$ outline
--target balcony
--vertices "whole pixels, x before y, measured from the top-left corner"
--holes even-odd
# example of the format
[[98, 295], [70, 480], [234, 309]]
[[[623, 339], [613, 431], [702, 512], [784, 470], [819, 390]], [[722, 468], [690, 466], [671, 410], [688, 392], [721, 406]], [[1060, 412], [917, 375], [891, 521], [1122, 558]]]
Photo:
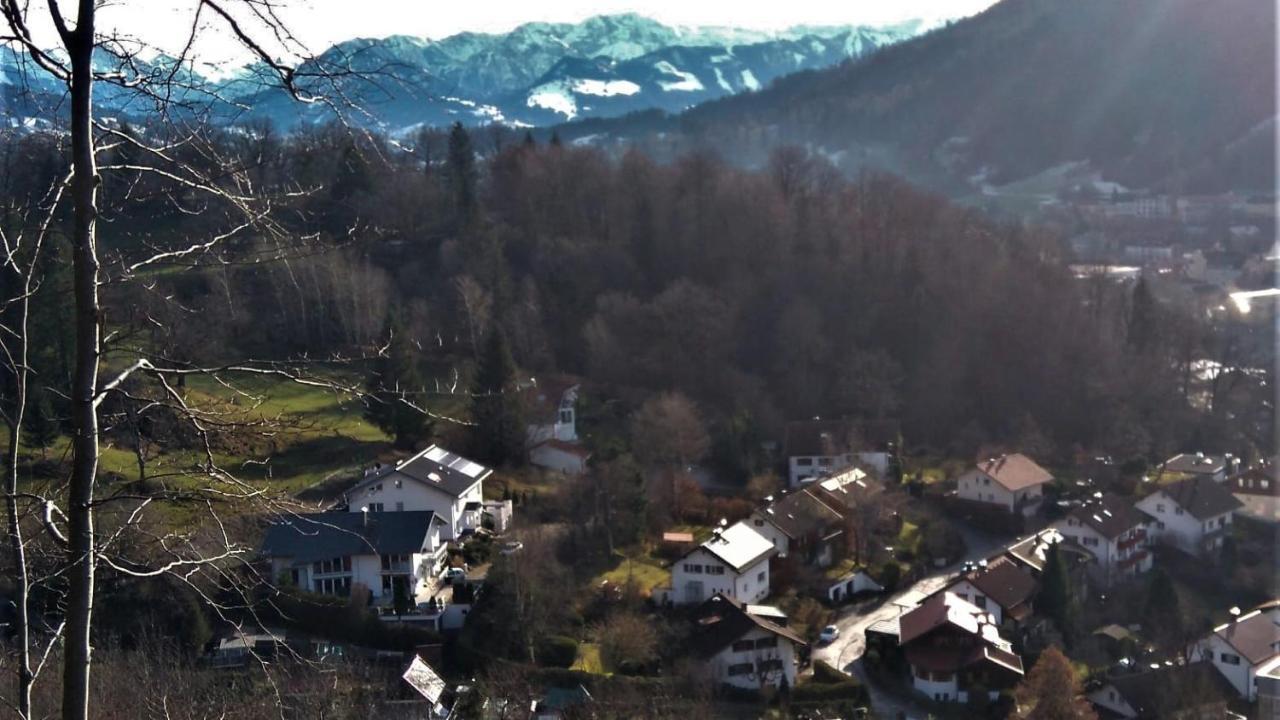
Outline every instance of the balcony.
[[1145, 529], [1136, 531], [1131, 538], [1121, 541], [1118, 545], [1118, 549], [1121, 553], [1133, 547], [1145, 545], [1147, 537]]
[[1148, 555], [1147, 550], [1140, 550], [1117, 562], [1117, 567], [1122, 570], [1127, 570], [1140, 564]]

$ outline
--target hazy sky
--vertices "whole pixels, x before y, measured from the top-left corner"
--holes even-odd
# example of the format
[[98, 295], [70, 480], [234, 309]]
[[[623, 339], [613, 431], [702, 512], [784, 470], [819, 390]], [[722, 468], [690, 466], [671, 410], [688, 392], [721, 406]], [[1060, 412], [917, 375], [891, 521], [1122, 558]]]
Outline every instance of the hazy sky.
[[[463, 31], [502, 32], [528, 21], [577, 21], [596, 14], [633, 11], [669, 24], [684, 25], [723, 25], [761, 29], [779, 29], [800, 24], [882, 24], [912, 18], [947, 18], [971, 15], [992, 4], [993, 0], [489, 0], [480, 3], [467, 0], [275, 0], [286, 23], [312, 51], [318, 52], [335, 42], [356, 37], [379, 37], [398, 33], [437, 38]], [[129, 33], [169, 52], [176, 52], [185, 41], [196, 0], [107, 0], [100, 11], [100, 26], [127, 28]], [[214, 33], [206, 33], [200, 45], [202, 58], [219, 61], [239, 56], [235, 41], [221, 24], [208, 22]], [[32, 1], [32, 16], [43, 26], [48, 12]], [[60, 0], [60, 5], [70, 8], [75, 5], [69, 0]], [[226, 0], [225, 5], [234, 6], [235, 0]]]

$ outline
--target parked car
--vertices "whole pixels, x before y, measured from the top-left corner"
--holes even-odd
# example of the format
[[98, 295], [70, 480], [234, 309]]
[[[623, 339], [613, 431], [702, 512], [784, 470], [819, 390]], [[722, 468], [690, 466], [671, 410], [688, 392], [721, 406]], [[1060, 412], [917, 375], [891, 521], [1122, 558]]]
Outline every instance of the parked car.
[[442, 578], [446, 583], [451, 585], [460, 582], [464, 582], [467, 577], [466, 569], [459, 567], [448, 567], [442, 574]]
[[503, 555], [511, 555], [523, 549], [523, 543], [518, 541], [510, 541], [502, 545], [500, 552]]
[[819, 637], [819, 641], [823, 644], [828, 644], [835, 641], [840, 636], [840, 631], [838, 627], [834, 625], [828, 625], [821, 630]]

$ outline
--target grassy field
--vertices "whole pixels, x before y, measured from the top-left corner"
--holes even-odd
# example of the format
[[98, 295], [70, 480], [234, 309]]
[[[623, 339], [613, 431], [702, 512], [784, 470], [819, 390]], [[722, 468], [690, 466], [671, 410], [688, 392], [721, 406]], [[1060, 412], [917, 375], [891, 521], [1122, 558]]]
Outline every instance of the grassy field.
[[599, 644], [593, 643], [581, 643], [578, 649], [578, 656], [574, 663], [570, 669], [596, 674], [606, 674], [601, 660]]
[[624, 587], [629, 581], [635, 582], [642, 592], [647, 593], [655, 587], [666, 584], [670, 581], [670, 572], [662, 566], [660, 561], [648, 555], [637, 552], [631, 555], [617, 555], [618, 563], [612, 568], [594, 577], [589, 587], [598, 587], [605, 582]]

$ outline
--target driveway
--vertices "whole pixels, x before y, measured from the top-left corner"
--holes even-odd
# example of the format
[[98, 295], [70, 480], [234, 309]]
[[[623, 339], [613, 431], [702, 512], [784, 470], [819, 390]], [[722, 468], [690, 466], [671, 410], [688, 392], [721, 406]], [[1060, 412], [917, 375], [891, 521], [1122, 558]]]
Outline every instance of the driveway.
[[833, 643], [815, 648], [811, 656], [814, 661], [821, 660], [862, 680], [870, 692], [874, 712], [880, 717], [895, 718], [901, 713], [910, 720], [924, 719], [928, 713], [907, 698], [888, 693], [869, 682], [860, 661], [865, 649], [865, 630], [876, 622], [892, 619], [902, 613], [902, 608], [894, 602], [912, 596], [917, 598], [936, 592], [957, 575], [964, 562], [986, 558], [1002, 547], [1013, 542], [1013, 538], [986, 534], [961, 524], [958, 528], [966, 542], [966, 554], [960, 561], [925, 577], [887, 598], [879, 598], [843, 608], [835, 623], [840, 630], [840, 637]]

